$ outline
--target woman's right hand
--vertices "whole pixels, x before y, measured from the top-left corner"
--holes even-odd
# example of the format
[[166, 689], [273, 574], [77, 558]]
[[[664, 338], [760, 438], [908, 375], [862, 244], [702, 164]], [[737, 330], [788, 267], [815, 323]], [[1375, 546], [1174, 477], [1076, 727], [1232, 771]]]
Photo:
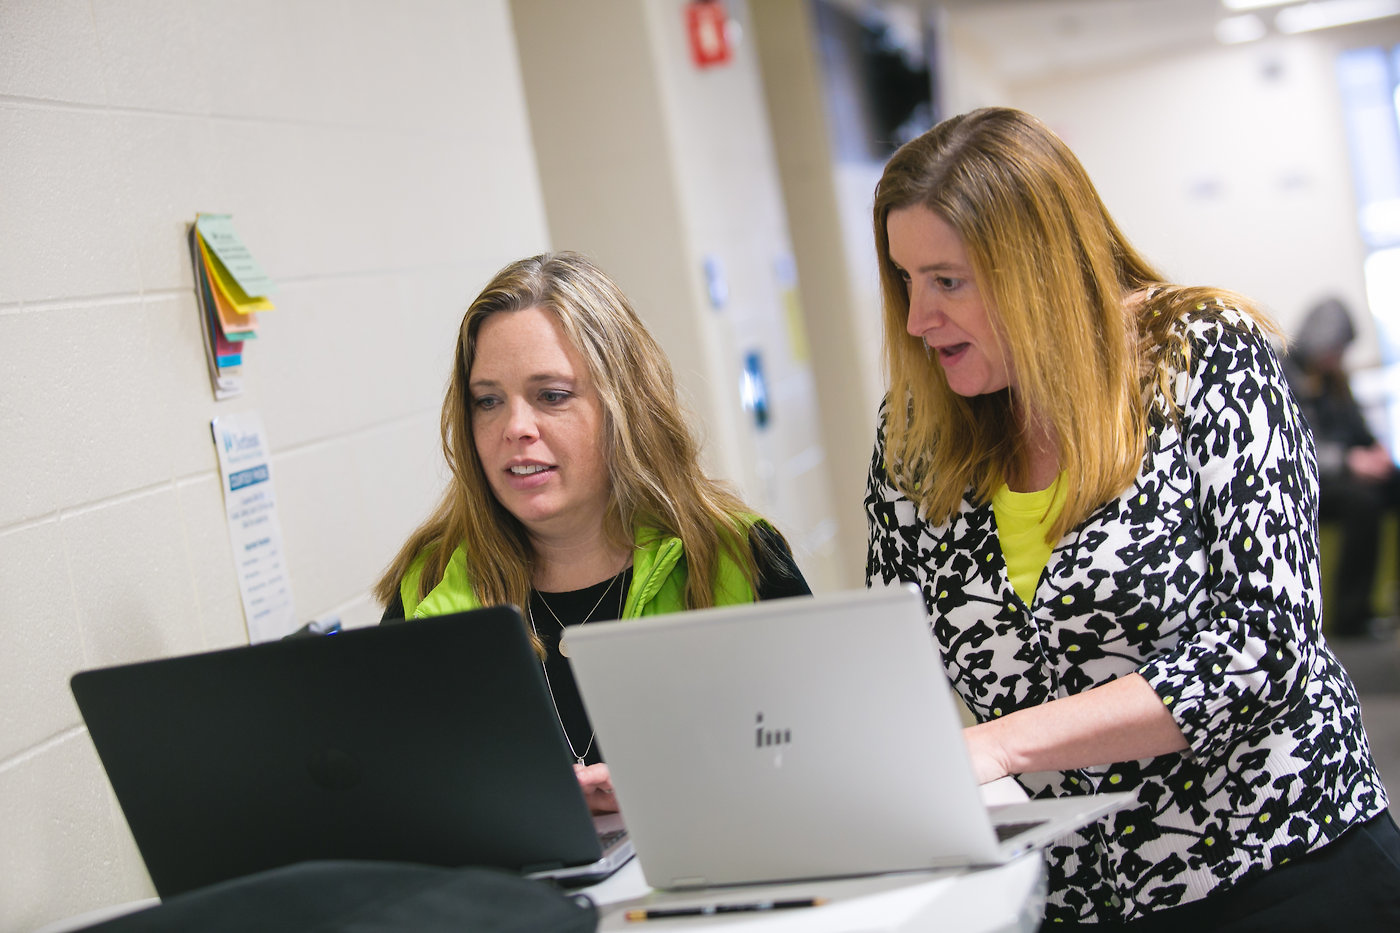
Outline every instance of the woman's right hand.
[[575, 771], [591, 813], [596, 814], [618, 812], [619, 808], [615, 797], [608, 767], [603, 762], [590, 765], [575, 764]]
[[1004, 751], [994, 736], [994, 729], [988, 729], [993, 723], [984, 723], [964, 728], [963, 735], [977, 782], [982, 785], [1007, 777], [1010, 773], [1006, 764]]

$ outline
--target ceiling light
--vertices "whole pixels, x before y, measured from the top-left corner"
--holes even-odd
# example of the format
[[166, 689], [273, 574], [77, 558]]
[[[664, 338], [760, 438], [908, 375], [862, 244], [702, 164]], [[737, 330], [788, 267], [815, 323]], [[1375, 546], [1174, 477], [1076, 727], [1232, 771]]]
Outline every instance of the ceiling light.
[[1275, 26], [1281, 32], [1291, 34], [1372, 20], [1400, 14], [1400, 0], [1318, 0], [1280, 10], [1275, 19]]
[[1233, 11], [1246, 11], [1282, 5], [1296, 0], [1222, 0], [1222, 5], [1227, 9]]
[[1214, 32], [1217, 41], [1223, 44], [1238, 44], [1257, 40], [1267, 35], [1267, 27], [1260, 17], [1251, 13], [1222, 19], [1216, 25]]

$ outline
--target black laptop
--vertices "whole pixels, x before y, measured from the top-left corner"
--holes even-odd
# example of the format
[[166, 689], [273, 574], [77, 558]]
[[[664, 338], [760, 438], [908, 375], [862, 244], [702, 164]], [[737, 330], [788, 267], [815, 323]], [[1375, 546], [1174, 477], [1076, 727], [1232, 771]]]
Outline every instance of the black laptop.
[[290, 863], [330, 859], [365, 859], [451, 866], [491, 866], [577, 885], [602, 879], [624, 864], [633, 851], [617, 816], [595, 818], [588, 811], [540, 666], [517, 609], [496, 607], [408, 623], [261, 644], [80, 672], [70, 680], [73, 693], [157, 892], [162, 897]]

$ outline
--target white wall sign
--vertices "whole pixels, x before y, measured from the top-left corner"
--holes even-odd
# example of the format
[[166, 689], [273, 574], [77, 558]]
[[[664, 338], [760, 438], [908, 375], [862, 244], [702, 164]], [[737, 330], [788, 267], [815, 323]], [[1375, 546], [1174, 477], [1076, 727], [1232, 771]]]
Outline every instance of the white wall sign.
[[219, 459], [229, 530], [250, 642], [255, 643], [278, 639], [297, 628], [289, 575], [286, 567], [265, 436], [259, 415], [252, 413], [219, 416], [210, 422]]

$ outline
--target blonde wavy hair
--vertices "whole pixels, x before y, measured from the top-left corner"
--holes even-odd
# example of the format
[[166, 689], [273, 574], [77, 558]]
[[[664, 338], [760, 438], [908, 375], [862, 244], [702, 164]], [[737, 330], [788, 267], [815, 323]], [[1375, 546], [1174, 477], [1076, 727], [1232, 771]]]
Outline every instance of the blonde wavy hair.
[[440, 582], [454, 549], [465, 543], [466, 565], [476, 596], [483, 605], [526, 605], [536, 556], [524, 526], [493, 496], [473, 442], [469, 381], [482, 322], [492, 315], [542, 307], [556, 316], [573, 348], [583, 357], [604, 411], [604, 447], [611, 482], [604, 529], [611, 542], [630, 550], [635, 526], [643, 522], [682, 540], [688, 572], [685, 601], [690, 609], [713, 605], [712, 585], [721, 553], [736, 561], [756, 590], [757, 570], [751, 546], [761, 546], [762, 538], [750, 539], [747, 507], [730, 490], [704, 474], [698, 463], [698, 447], [680, 407], [670, 363], [616, 284], [582, 254], [555, 251], [516, 261], [503, 268], [471, 303], [460, 324], [454, 364], [441, 415], [442, 449], [453, 476], [433, 513], [408, 539], [376, 584], [374, 594], [385, 606], [391, 602], [414, 559], [427, 553], [418, 593], [420, 598]]
[[[1132, 247], [1111, 217], [1081, 164], [1061, 139], [1035, 117], [1011, 108], [985, 108], [950, 118], [899, 149], [887, 164], [874, 196], [874, 227], [883, 301], [885, 358], [891, 385], [886, 410], [886, 465], [890, 480], [935, 524], [950, 519], [968, 488], [983, 503], [1025, 464], [1020, 412], [1033, 412], [1046, 422], [1057, 439], [1059, 464], [1068, 476], [1067, 501], [1047, 537], [1052, 542], [1130, 486], [1141, 467], [1151, 420], [1177, 417], [1171, 389], [1175, 375], [1190, 366], [1190, 348], [1180, 323], [1192, 316], [1220, 317], [1228, 307], [1241, 310], [1267, 333], [1278, 331], [1261, 311], [1241, 296], [1215, 289], [1172, 285]], [[922, 205], [947, 222], [961, 237], [986, 306], [1000, 324], [1001, 351], [1017, 381], [1016, 397], [1008, 390], [972, 397], [957, 396], [919, 338], [908, 335], [909, 293], [890, 255], [886, 222], [891, 210]]]

